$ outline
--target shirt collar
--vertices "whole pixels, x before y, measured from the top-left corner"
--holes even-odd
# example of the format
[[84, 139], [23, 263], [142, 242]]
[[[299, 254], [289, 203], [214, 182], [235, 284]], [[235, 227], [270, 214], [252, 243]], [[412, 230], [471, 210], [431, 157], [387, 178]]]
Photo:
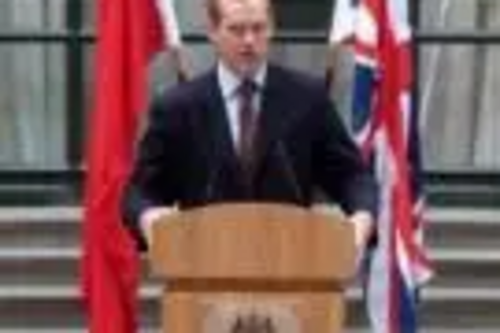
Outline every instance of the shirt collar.
[[[219, 85], [221, 89], [224, 99], [227, 99], [232, 97], [240, 85], [242, 80], [239, 76], [238, 76], [221, 61], [219, 61], [217, 67], [217, 73]], [[257, 70], [253, 78], [253, 79], [260, 91], [264, 86], [267, 73], [267, 64], [263, 63]]]

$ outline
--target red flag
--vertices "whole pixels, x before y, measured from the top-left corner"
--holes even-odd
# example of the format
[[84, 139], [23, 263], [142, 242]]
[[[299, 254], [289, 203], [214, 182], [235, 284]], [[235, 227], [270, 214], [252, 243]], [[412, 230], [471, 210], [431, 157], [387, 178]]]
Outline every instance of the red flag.
[[85, 186], [85, 208], [83, 232], [83, 259], [81, 263], [81, 284], [88, 316], [89, 333], [122, 333], [135, 332], [137, 328], [137, 289], [139, 270], [139, 257], [132, 240], [124, 228], [120, 218], [119, 203], [123, 184], [131, 166], [134, 142], [140, 114], [145, 108], [147, 67], [154, 53], [160, 49], [163, 43], [163, 37], [160, 17], [153, 0], [97, 0], [98, 19], [97, 26], [97, 45], [95, 61], [95, 102], [87, 133], [88, 138], [87, 157], [87, 174]]

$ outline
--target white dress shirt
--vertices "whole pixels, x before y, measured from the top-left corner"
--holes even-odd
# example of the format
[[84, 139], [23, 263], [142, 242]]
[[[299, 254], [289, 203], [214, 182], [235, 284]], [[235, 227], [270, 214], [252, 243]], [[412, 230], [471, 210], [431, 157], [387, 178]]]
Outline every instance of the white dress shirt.
[[[239, 113], [239, 107], [238, 90], [243, 80], [235, 74], [223, 63], [219, 62], [217, 66], [217, 76], [219, 87], [223, 97], [225, 105], [226, 114], [234, 144], [237, 148], [239, 141], [240, 127], [238, 111]], [[255, 112], [260, 112], [261, 107], [262, 93], [263, 88], [267, 71], [267, 67], [264, 63], [255, 73], [254, 77], [250, 78], [257, 86], [258, 88], [252, 101]]]

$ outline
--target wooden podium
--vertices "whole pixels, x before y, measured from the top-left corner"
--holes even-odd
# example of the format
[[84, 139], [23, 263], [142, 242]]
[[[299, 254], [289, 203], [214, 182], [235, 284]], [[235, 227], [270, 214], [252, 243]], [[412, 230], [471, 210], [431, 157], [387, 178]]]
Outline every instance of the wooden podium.
[[344, 222], [341, 218], [330, 217], [291, 205], [267, 204], [221, 204], [182, 212], [154, 226], [150, 258], [153, 274], [165, 283], [162, 296], [162, 333], [327, 333], [341, 332], [344, 323], [345, 311], [343, 290], [355, 272], [355, 251], [352, 225]]

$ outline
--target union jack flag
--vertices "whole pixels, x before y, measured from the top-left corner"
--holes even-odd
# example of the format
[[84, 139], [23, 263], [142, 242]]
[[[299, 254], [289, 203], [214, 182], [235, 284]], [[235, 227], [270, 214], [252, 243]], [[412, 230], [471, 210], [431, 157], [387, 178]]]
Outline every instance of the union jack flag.
[[[409, 23], [407, 0], [359, 0], [356, 5], [350, 0], [337, 0], [337, 8], [342, 8], [341, 2], [351, 6], [348, 26], [338, 30], [336, 42], [350, 41], [354, 50], [355, 61], [352, 114], [353, 130], [357, 142], [367, 162], [371, 164], [379, 186], [378, 246], [370, 252], [366, 269], [365, 294], [368, 315], [372, 330], [376, 333], [412, 333], [417, 331], [418, 288], [432, 277], [432, 268], [423, 243], [423, 194], [421, 184], [421, 166], [417, 110], [411, 100], [412, 71], [411, 46], [411, 27]], [[344, 14], [338, 11], [334, 17]], [[339, 19], [332, 22], [343, 22]], [[330, 36], [336, 36], [331, 31]]]

